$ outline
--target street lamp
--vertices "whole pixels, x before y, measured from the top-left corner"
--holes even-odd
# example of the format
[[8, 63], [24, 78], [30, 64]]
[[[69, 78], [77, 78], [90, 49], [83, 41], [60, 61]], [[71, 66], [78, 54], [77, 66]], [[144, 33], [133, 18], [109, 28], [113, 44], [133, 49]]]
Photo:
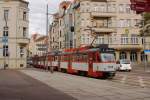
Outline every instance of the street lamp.
[[[6, 46], [7, 41], [8, 43], [8, 38], [6, 34], [6, 29], [8, 32], [8, 10], [5, 10], [4, 15], [5, 24], [4, 29], [5, 33], [2, 39], [2, 41], [4, 44], [3, 48], [4, 54], [4, 68], [5, 70], [7, 66], [6, 61], [6, 57], [8, 52], [8, 48]], [[8, 34], [8, 33], [7, 32], [7, 34]], [[5, 37], [5, 35], [6, 35], [6, 36]]]
[[[144, 46], [144, 50], [148, 49], [146, 47], [147, 46], [146, 43], [146, 36], [145, 31], [146, 31], [149, 26], [150, 28], [150, 24], [146, 24], [148, 25], [143, 26], [143, 31], [142, 29], [143, 33], [143, 40], [144, 44], [143, 42]], [[146, 54], [144, 52], [144, 58], [145, 62], [144, 69], [146, 72], [147, 63], [146, 58]], [[148, 50], [149, 49], [150, 49], [149, 47]]]

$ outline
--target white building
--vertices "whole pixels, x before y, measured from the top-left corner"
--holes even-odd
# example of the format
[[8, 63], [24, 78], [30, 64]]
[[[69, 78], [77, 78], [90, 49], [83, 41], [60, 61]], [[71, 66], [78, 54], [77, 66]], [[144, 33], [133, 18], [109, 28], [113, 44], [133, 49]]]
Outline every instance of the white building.
[[[29, 20], [28, 16], [29, 12], [28, 4], [30, 4], [26, 1], [22, 0], [0, 0], [0, 42], [0, 67], [3, 68], [5, 68], [3, 67], [11, 69], [16, 68], [22, 68], [26, 67], [27, 51], [27, 45], [29, 42], [28, 36], [29, 24]], [[4, 41], [7, 40], [8, 38], [8, 41]]]

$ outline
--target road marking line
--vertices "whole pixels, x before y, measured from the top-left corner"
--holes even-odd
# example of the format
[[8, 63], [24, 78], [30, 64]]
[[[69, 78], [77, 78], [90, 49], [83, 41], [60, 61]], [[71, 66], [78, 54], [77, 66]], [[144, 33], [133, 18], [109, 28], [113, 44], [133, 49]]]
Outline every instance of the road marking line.
[[126, 76], [125, 74], [121, 81], [121, 83], [123, 83], [124, 84], [127, 78], [127, 74]]
[[141, 87], [145, 87], [147, 85], [145, 85], [142, 77], [140, 76], [138, 76], [139, 82]]

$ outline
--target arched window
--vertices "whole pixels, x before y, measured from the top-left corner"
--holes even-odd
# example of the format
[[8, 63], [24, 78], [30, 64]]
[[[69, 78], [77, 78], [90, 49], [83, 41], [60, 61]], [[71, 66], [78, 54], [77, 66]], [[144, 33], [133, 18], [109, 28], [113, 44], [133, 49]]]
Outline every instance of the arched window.
[[131, 51], [130, 55], [130, 59], [132, 62], [136, 62], [137, 60], [137, 53], [133, 51]]
[[120, 59], [127, 59], [127, 54], [124, 52], [120, 52]]

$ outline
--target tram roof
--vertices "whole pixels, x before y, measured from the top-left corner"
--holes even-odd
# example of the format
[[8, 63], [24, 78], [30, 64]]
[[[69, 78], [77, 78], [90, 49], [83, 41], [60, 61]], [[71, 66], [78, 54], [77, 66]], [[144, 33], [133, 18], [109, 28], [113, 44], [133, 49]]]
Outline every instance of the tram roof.
[[73, 52], [67, 52], [57, 51], [49, 52], [48, 55], [53, 55], [51, 56], [56, 55], [60, 56], [58, 55], [64, 55], [77, 54], [86, 54], [90, 52], [97, 52], [98, 51], [102, 53], [108, 53], [116, 51], [112, 48], [93, 48], [83, 51], [78, 50]]

